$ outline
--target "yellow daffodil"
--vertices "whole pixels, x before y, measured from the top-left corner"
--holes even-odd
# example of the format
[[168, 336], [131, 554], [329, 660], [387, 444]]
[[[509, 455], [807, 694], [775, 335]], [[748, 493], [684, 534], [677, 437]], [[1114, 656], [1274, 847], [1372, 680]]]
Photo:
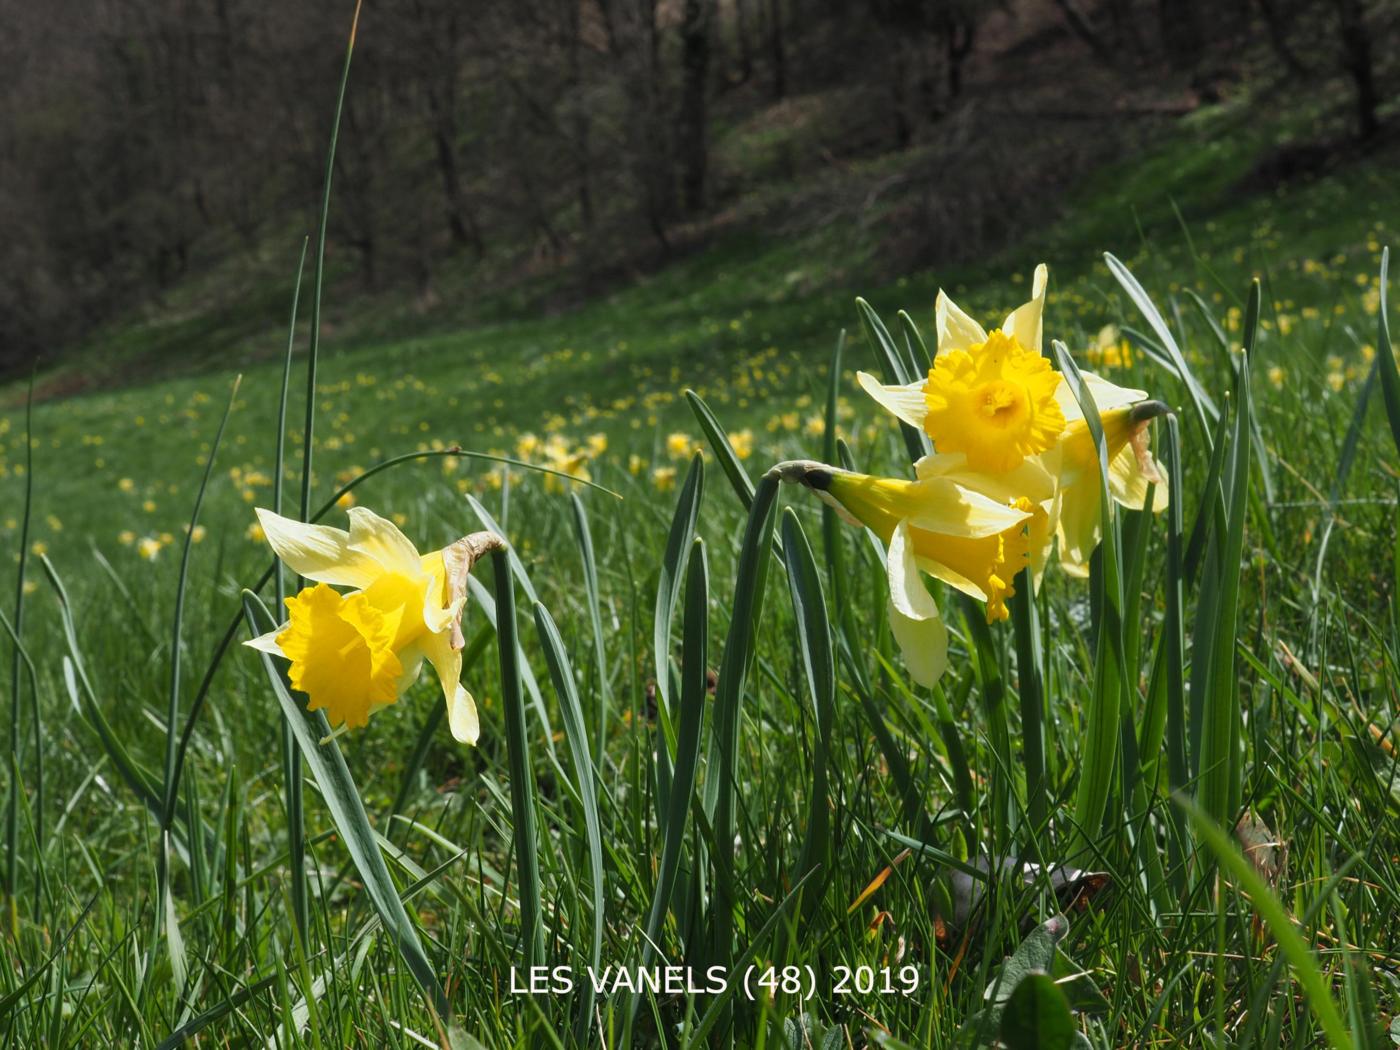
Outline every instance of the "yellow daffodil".
[[940, 290], [936, 303], [937, 355], [927, 377], [909, 385], [884, 385], [867, 373], [858, 373], [857, 379], [869, 395], [903, 421], [928, 433], [939, 453], [964, 453], [972, 469], [997, 472], [1014, 469], [1025, 457], [1051, 448], [1065, 424], [1055, 393], [1061, 379], [1040, 354], [1043, 336], [1042, 318], [1048, 274], [1043, 263], [1035, 269], [1031, 300], [1009, 313], [1001, 327], [988, 333]]
[[[291, 660], [291, 685], [308, 696], [308, 709], [325, 711], [332, 726], [363, 727], [373, 712], [394, 702], [417, 679], [424, 659], [433, 665], [445, 695], [450, 729], [457, 740], [474, 744], [480, 732], [475, 702], [460, 682], [463, 640], [460, 624], [468, 575], [475, 560], [504, 542], [489, 531], [468, 536], [423, 556], [393, 523], [362, 507], [349, 509], [350, 531], [293, 521], [259, 507], [258, 520], [267, 541], [287, 568], [314, 583], [286, 601], [290, 619], [277, 629], [244, 644]], [[334, 587], [354, 588], [345, 594]]]
[[[1056, 479], [1056, 490], [1050, 513], [1055, 523], [1060, 565], [1068, 574], [1081, 577], [1089, 575], [1089, 557], [1101, 538], [1101, 490], [1099, 480], [1097, 451], [1087, 425], [1076, 404], [1072, 417], [1055, 448], [1040, 458], [1043, 465]], [[1170, 411], [1161, 401], [1144, 400], [1142, 391], [1126, 390], [1100, 380], [1090, 385], [1099, 411], [1109, 463], [1108, 490], [1113, 501], [1131, 510], [1144, 510], [1149, 484], [1155, 485], [1151, 510], [1157, 514], [1166, 508], [1168, 500], [1167, 484], [1148, 447], [1148, 425], [1151, 420]]]
[[[1032, 560], [1030, 547], [1048, 534], [1043, 524], [1034, 536], [1034, 503], [1023, 495], [1002, 501], [962, 485], [967, 463], [961, 454], [923, 460], [917, 481], [867, 476], [809, 461], [786, 462], [773, 468], [783, 480], [804, 485], [815, 492], [848, 522], [870, 528], [886, 545], [891, 627], [914, 681], [932, 686], [946, 667], [947, 634], [936, 604], [918, 575], [921, 570], [986, 603], [988, 621], [1007, 617], [1005, 599], [1014, 593], [1010, 580]], [[1037, 465], [1028, 463], [1019, 482], [1047, 495], [1053, 485]]]
[[[1100, 537], [1098, 478], [1083, 468], [1095, 465], [1094, 449], [1081, 410], [1067, 382], [1041, 354], [1047, 272], [1043, 264], [1035, 269], [1031, 299], [1008, 315], [1001, 328], [988, 333], [940, 291], [936, 308], [938, 354], [927, 378], [908, 385], [882, 385], [868, 373], [857, 373], [862, 387], [889, 412], [933, 438], [936, 456], [961, 456], [960, 485], [1004, 501], [1025, 498], [1035, 505], [1031, 527], [1034, 570], [1038, 575], [1046, 549], [1038, 537], [1057, 537], [1061, 563], [1072, 576], [1088, 574], [1088, 557]], [[1167, 409], [1144, 391], [1121, 387], [1086, 371], [1082, 377], [1101, 413], [1110, 455], [1109, 490], [1117, 503], [1141, 510], [1149, 481], [1156, 484], [1153, 511], [1166, 507], [1166, 484], [1147, 450], [1146, 424]], [[1030, 461], [1055, 480], [1049, 495], [1016, 489], [1015, 472]], [[1114, 363], [1130, 364], [1130, 351], [1119, 345]], [[1100, 334], [1100, 343], [1119, 334], [1112, 326]]]

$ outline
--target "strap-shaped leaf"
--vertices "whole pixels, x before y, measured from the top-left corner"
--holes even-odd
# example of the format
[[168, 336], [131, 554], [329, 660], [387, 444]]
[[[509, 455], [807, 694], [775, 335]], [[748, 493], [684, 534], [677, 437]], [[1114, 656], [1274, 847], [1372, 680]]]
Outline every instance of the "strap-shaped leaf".
[[[310, 768], [337, 828], [384, 928], [433, 1009], [445, 1020], [450, 1014], [449, 1004], [431, 963], [404, 908], [345, 760], [334, 739], [321, 743], [331, 730], [323, 713], [307, 711], [303, 700], [292, 693], [284, 668], [278, 666], [270, 654], [259, 654], [274, 694]], [[275, 621], [255, 593], [243, 591], [244, 615], [254, 637], [275, 629]]]

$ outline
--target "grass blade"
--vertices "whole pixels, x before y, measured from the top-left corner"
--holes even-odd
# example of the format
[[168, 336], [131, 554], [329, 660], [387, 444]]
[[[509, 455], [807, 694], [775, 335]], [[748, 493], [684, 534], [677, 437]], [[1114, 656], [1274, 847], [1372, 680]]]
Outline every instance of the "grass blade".
[[655, 683], [658, 706], [664, 706], [669, 717], [672, 706], [670, 675], [670, 640], [672, 619], [682, 583], [682, 559], [688, 558], [695, 533], [704, 486], [704, 458], [697, 452], [694, 456], [678, 497], [659, 573], [653, 624]]
[[518, 875], [524, 968], [541, 964], [544, 954], [544, 936], [538, 855], [538, 838], [535, 816], [534, 774], [530, 761], [520, 669], [521, 657], [516, 630], [514, 580], [506, 550], [498, 549], [491, 552], [495, 575], [496, 621], [502, 693], [510, 776], [514, 848]]
[[[693, 805], [703, 718], [707, 700], [706, 675], [706, 656], [708, 649], [708, 571], [703, 540], [696, 538], [692, 542], [687, 563], [682, 651], [680, 711], [676, 740], [676, 754], [669, 798], [669, 813], [664, 826], [664, 837], [657, 869], [657, 878], [643, 936], [640, 965], [644, 968], [651, 964], [664, 919], [670, 907], [685, 840], [686, 818]], [[626, 1009], [624, 1037], [620, 1045], [629, 1046], [631, 1031], [640, 998], [634, 992]]]
[[754, 493], [754, 485], [733, 448], [722, 425], [707, 404], [694, 390], [686, 389], [684, 395], [711, 448], [745, 509], [751, 505]]
[[[810, 546], [794, 512], [789, 508], [784, 511], [782, 524], [783, 548], [798, 640], [817, 732], [813, 747], [812, 782], [808, 799], [807, 829], [799, 857], [797, 873], [800, 878], [820, 867], [829, 872], [830, 849], [829, 757], [835, 712], [836, 685], [830, 626], [821, 579]], [[821, 899], [819, 893], [804, 904], [804, 911], [809, 911]]]
[[1095, 607], [1099, 610], [1092, 691], [1086, 718], [1088, 730], [1081, 752], [1081, 773], [1076, 795], [1075, 824], [1086, 845], [1093, 843], [1102, 827], [1117, 768], [1122, 714], [1127, 708], [1127, 682], [1125, 677], [1122, 611], [1122, 559], [1107, 480], [1109, 460], [1100, 418], [1093, 398], [1065, 344], [1056, 340], [1052, 345], [1056, 361], [1079, 404], [1098, 453], [1101, 541], [1096, 554], [1097, 565], [1093, 581]]
[[1250, 862], [1238, 850], [1227, 835], [1205, 810], [1183, 795], [1176, 795], [1176, 800], [1185, 810], [1196, 832], [1232, 879], [1247, 893], [1306, 993], [1308, 1004], [1332, 1050], [1350, 1050], [1354, 1044], [1345, 1026], [1315, 957], [1301, 937], [1281, 902]]
[[[450, 1015], [450, 1005], [399, 896], [349, 770], [335, 740], [321, 741], [331, 733], [324, 713], [307, 711], [304, 701], [292, 693], [284, 672], [269, 654], [258, 653], [272, 690], [311, 770], [333, 820], [385, 930], [423, 992], [428, 1004], [444, 1022]], [[276, 628], [274, 619], [257, 596], [245, 590], [243, 597], [246, 620], [254, 637]]]
[[26, 569], [28, 560], [33, 487], [32, 414], [34, 378], [31, 372], [26, 399], [24, 441], [25, 449], [25, 491], [19, 538], [18, 563], [15, 597], [12, 652], [9, 735], [9, 752], [12, 775], [10, 781], [6, 807], [6, 859], [4, 888], [8, 904], [11, 937], [19, 937], [18, 896], [18, 863], [19, 853], [18, 832], [20, 777], [20, 756], [21, 662]]
[[[606, 919], [602, 837], [595, 782], [596, 772], [588, 744], [588, 738], [574, 674], [557, 627], [545, 606], [537, 602], [534, 607], [534, 617], [554, 686], [559, 699], [565, 732], [572, 754], [582, 807], [590, 867], [593, 915], [592, 933], [588, 957], [590, 965], [596, 969], [601, 961], [603, 934]], [[591, 1002], [584, 998], [575, 1035], [581, 1043], [586, 1042], [592, 1014]]]
[[1397, 367], [1391, 341], [1387, 309], [1389, 246], [1382, 250], [1379, 278], [1379, 298], [1377, 338], [1377, 360], [1380, 371], [1383, 399], [1392, 436], [1398, 453], [1400, 451], [1400, 371]]

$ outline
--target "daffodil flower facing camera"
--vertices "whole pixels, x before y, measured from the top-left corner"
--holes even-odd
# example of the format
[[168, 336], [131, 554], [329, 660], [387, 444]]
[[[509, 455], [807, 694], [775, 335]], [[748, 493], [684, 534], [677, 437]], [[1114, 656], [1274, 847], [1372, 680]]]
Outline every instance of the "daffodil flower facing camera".
[[[285, 566], [313, 583], [285, 601], [290, 616], [285, 624], [244, 644], [292, 661], [289, 676], [292, 687], [308, 695], [308, 710], [324, 710], [332, 727], [365, 727], [371, 714], [395, 702], [417, 679], [425, 660], [433, 666], [443, 690], [451, 731], [458, 741], [474, 745], [480, 733], [474, 698], [460, 683], [464, 642], [460, 624], [466, 601], [467, 577], [478, 558], [506, 544], [495, 532], [478, 532], [422, 556], [411, 541], [391, 522], [360, 506], [349, 509], [350, 531], [293, 521], [261, 508], [256, 511], [266, 539]], [[353, 588], [344, 594], [335, 587]]]

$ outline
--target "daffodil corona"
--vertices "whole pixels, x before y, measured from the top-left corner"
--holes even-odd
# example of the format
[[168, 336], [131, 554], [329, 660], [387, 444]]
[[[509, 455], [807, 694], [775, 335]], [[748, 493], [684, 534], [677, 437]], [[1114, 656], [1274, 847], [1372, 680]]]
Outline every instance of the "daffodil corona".
[[[350, 531], [293, 521], [261, 508], [256, 510], [261, 528], [272, 549], [289, 569], [313, 583], [286, 600], [289, 620], [278, 628], [245, 644], [291, 660], [291, 686], [307, 695], [309, 710], [324, 710], [332, 726], [363, 727], [372, 713], [394, 702], [417, 678], [425, 660], [433, 665], [445, 696], [450, 728], [456, 740], [474, 744], [480, 732], [474, 699], [460, 683], [463, 641], [460, 623], [465, 603], [467, 577], [475, 561], [504, 542], [492, 532], [469, 535], [440, 550], [422, 555], [393, 523], [360, 506], [350, 508]], [[336, 587], [354, 588], [346, 594]]]

